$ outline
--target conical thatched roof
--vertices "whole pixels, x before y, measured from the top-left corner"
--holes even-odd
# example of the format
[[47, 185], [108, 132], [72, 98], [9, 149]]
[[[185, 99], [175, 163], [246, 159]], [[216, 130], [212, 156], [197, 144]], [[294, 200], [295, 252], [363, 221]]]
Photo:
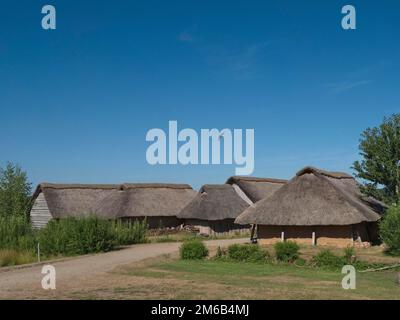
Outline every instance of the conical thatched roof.
[[215, 220], [234, 219], [248, 207], [248, 203], [240, 197], [232, 186], [228, 184], [223, 184], [219, 185], [204, 185], [193, 200], [186, 206], [182, 209], [177, 218], [190, 219]]
[[257, 202], [266, 197], [270, 196], [283, 185], [287, 182], [287, 180], [268, 178], [262, 178], [242, 176], [233, 176], [228, 179], [226, 183], [228, 184], [235, 185], [239, 186], [239, 187], [253, 203]]
[[33, 196], [34, 200], [41, 192], [43, 193], [50, 212], [53, 218], [63, 218], [73, 216], [83, 216], [93, 214], [109, 219], [113, 219], [123, 217], [146, 216], [176, 216], [183, 207], [194, 197], [196, 193], [189, 185], [177, 184], [130, 184], [114, 185], [54, 184], [42, 183], [37, 188]]
[[300, 226], [323, 225], [349, 225], [364, 222], [370, 222], [379, 220], [380, 216], [377, 212], [382, 210], [384, 206], [379, 206], [379, 202], [372, 199], [363, 197], [360, 192], [356, 180], [346, 173], [329, 172], [310, 167], [306, 167], [298, 172], [296, 176], [271, 196], [260, 201], [246, 210], [237, 218], [235, 222], [241, 224], [255, 223], [265, 225], [293, 225]]

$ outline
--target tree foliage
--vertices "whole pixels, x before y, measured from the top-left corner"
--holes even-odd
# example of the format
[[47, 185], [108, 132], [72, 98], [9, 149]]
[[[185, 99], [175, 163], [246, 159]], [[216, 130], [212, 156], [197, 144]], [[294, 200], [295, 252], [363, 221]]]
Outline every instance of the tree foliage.
[[354, 162], [353, 168], [356, 172], [356, 176], [363, 180], [364, 184], [361, 189], [366, 194], [372, 196], [389, 204], [400, 203], [400, 114], [395, 114], [388, 118], [384, 118], [383, 122], [380, 126], [366, 129], [362, 134], [359, 147], [362, 160]]
[[0, 167], [0, 216], [19, 215], [25, 215], [29, 206], [31, 190], [31, 185], [28, 181], [27, 174], [17, 165], [9, 162], [4, 169]]
[[383, 219], [379, 225], [380, 232], [380, 236], [383, 241], [387, 247], [388, 252], [394, 255], [400, 255], [400, 206], [392, 206], [387, 212]]

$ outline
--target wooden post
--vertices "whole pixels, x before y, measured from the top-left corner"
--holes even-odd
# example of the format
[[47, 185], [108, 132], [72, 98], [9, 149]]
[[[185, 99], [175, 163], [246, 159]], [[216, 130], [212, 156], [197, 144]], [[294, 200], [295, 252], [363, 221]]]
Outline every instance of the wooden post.
[[315, 246], [316, 244], [316, 235], [314, 230], [312, 233], [312, 245]]
[[284, 231], [281, 231], [281, 241], [284, 242], [285, 240], [285, 238]]
[[354, 227], [352, 224], [351, 237], [351, 243], [353, 247], [354, 244]]
[[40, 244], [38, 241], [37, 248], [37, 254], [38, 262], [40, 262]]
[[250, 235], [251, 240], [253, 240], [255, 236], [255, 234], [256, 224], [253, 224], [251, 228], [251, 237]]

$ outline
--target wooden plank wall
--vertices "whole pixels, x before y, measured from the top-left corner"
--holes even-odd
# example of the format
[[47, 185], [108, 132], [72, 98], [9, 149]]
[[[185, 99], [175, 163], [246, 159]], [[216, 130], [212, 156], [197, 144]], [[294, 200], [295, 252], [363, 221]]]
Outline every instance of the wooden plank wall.
[[52, 218], [51, 214], [48, 207], [43, 193], [40, 193], [38, 197], [37, 197], [33, 206], [30, 213], [30, 217], [33, 228], [38, 228], [36, 229], [42, 228], [47, 225], [48, 221], [50, 221]]

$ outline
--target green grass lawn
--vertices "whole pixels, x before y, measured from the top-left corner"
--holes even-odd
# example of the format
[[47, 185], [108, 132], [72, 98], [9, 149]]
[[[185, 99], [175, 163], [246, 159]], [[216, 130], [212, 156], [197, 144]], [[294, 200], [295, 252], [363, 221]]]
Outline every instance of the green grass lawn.
[[[279, 265], [208, 260], [197, 261], [181, 260], [167, 260], [138, 268], [127, 270], [126, 274], [137, 277], [143, 277], [159, 284], [159, 290], [164, 290], [167, 286], [170, 293], [169, 298], [174, 299], [304, 299], [400, 299], [400, 285], [395, 283], [396, 270], [387, 271], [364, 273], [357, 273], [355, 290], [344, 290], [341, 286], [341, 281], [344, 275], [339, 271], [331, 271], [291, 265]], [[156, 291], [151, 293], [147, 298], [156, 298], [161, 294]]]

